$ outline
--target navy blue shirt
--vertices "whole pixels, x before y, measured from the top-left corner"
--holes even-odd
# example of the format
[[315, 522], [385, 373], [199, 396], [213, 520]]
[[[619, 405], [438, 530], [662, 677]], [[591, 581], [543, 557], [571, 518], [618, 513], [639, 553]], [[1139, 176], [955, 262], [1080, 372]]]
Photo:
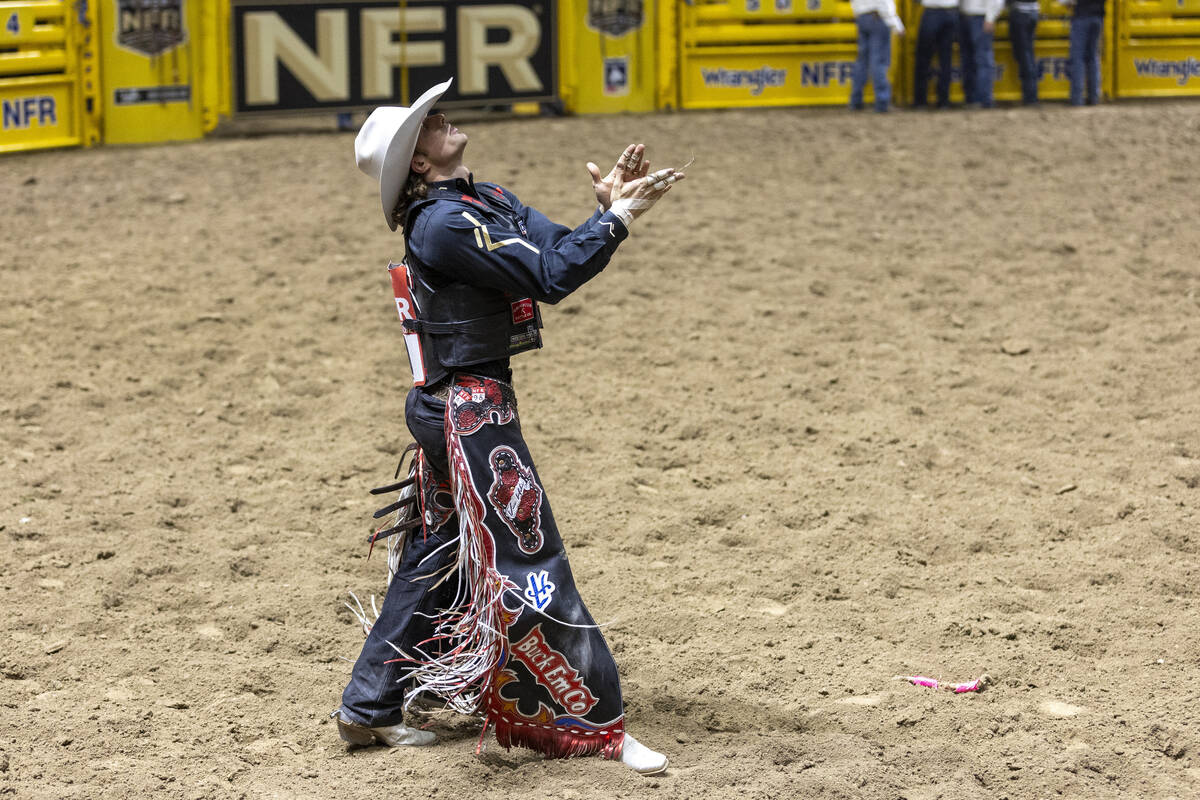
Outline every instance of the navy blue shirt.
[[405, 242], [415, 261], [448, 281], [495, 289], [519, 297], [530, 297], [553, 305], [584, 284], [602, 270], [628, 232], [616, 214], [599, 210], [575, 230], [556, 224], [534, 208], [523, 205], [514, 194], [497, 185], [462, 178], [430, 183], [428, 198], [440, 200], [420, 209]]

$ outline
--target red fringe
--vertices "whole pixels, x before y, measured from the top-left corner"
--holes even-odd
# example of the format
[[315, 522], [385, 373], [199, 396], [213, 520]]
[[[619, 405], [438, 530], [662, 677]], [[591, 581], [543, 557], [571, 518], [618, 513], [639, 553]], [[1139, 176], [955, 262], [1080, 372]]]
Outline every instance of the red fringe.
[[498, 743], [507, 749], [516, 746], [525, 747], [540, 752], [548, 758], [566, 758], [599, 754], [610, 761], [621, 758], [624, 736], [623, 720], [608, 728], [590, 732], [550, 725], [531, 723], [517, 724], [498, 715], [489, 715], [488, 720], [493, 726]]

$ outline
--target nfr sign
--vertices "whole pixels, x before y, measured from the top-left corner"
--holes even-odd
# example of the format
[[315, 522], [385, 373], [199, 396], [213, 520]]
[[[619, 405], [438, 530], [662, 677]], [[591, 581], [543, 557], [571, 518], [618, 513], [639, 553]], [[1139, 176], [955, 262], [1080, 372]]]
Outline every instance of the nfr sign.
[[452, 75], [456, 81], [439, 105], [473, 105], [552, 100], [557, 96], [554, 3], [541, 0], [497, 3], [472, 0], [437, 2], [410, 0], [402, 10], [396, 2], [344, 0], [261, 3], [232, 0], [235, 112], [339, 110], [401, 103], [401, 65], [408, 67], [411, 102], [426, 88]]
[[55, 97], [48, 96], [27, 96], [3, 100], [1, 113], [3, 130], [26, 129], [35, 123], [40, 127], [44, 127], [57, 124], [57, 110]]
[[835, 84], [844, 85], [851, 83], [853, 77], [854, 61], [824, 61], [822, 62], [806, 62], [802, 64], [801, 82], [802, 86], [828, 87]]

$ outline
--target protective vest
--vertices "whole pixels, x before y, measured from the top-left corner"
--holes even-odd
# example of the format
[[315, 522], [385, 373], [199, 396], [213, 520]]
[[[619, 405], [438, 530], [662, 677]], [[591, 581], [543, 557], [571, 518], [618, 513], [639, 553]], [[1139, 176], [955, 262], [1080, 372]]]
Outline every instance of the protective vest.
[[[542, 346], [540, 309], [532, 298], [515, 296], [498, 290], [445, 280], [437, 265], [423, 265], [408, 252], [403, 263], [389, 265], [398, 311], [402, 321], [415, 385], [433, 384], [459, 369], [499, 360]], [[485, 207], [490, 214], [515, 227], [524, 228], [505, 203], [503, 208]], [[412, 221], [422, 208], [436, 202], [459, 202], [453, 198], [437, 197], [415, 203], [409, 210], [408, 220]], [[480, 208], [472, 205], [472, 212], [480, 214]]]

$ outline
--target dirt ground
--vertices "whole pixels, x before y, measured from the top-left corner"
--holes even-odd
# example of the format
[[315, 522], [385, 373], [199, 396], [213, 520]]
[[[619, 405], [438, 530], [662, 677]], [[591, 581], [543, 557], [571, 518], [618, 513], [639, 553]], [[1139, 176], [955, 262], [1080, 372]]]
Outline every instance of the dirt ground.
[[[355, 798], [465, 796], [484, 798], [1182, 798], [1200, 794], [1198, 597], [1200, 593], [1200, 224], [1200, 103], [871, 115], [796, 109], [591, 118], [474, 120], [466, 163], [561, 221], [582, 220], [592, 209], [585, 160], [612, 161], [628, 141], [644, 141], [659, 166], [695, 159], [689, 179], [640, 222], [604, 274], [546, 313], [546, 348], [514, 362], [526, 429], [583, 593], [621, 664], [630, 731], [672, 758], [668, 776], [647, 780], [604, 760], [548, 761], [494, 744], [476, 757], [477, 720], [436, 723], [444, 742], [429, 749], [346, 751], [329, 720], [362, 639], [342, 600], [383, 590], [384, 560], [365, 556], [373, 497], [408, 439], [402, 418], [407, 369], [384, 266], [402, 245], [383, 225], [375, 185], [354, 168], [351, 134], [310, 128], [169, 146], [48, 152], [0, 158], [0, 340], [5, 374], [0, 390], [0, 598], [0, 793], [32, 798]], [[966, 681], [987, 673], [985, 692], [957, 695], [892, 680], [900, 674]]]

